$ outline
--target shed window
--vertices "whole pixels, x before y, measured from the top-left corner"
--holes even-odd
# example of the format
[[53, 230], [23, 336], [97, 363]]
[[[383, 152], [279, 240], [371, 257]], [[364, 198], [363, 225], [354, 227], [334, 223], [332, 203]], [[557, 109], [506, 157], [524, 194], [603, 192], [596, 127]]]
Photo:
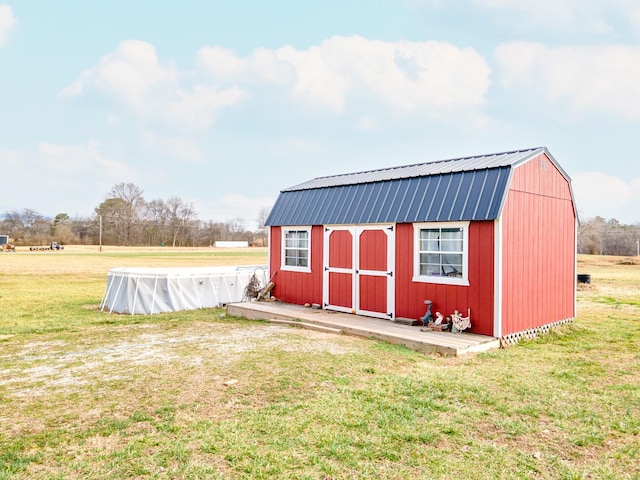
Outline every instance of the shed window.
[[282, 268], [286, 270], [310, 271], [310, 227], [297, 227], [295, 228], [283, 228], [283, 241]]
[[460, 223], [443, 222], [443, 223], [414, 224], [414, 274], [413, 281], [462, 285], [468, 285], [468, 222]]

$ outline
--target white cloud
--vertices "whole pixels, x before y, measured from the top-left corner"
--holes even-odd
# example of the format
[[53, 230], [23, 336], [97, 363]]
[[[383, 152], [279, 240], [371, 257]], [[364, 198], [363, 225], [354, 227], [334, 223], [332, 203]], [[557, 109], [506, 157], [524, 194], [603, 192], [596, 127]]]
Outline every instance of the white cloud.
[[6, 44], [9, 35], [13, 28], [17, 24], [17, 20], [14, 16], [11, 7], [8, 5], [2, 4], [4, 5], [0, 5], [0, 48]]
[[564, 23], [572, 22], [581, 10], [577, 7], [582, 7], [582, 12], [590, 9], [591, 0], [555, 0], [552, 2], [541, 2], [538, 0], [472, 0], [473, 3], [480, 7], [495, 11], [512, 11], [523, 19], [533, 24], [540, 24], [545, 22]]
[[357, 36], [347, 37], [333, 37], [306, 51], [291, 51], [290, 47], [280, 51], [279, 55], [290, 60], [296, 68], [297, 80], [294, 86], [294, 94], [339, 111], [344, 108], [347, 94], [374, 98], [386, 104], [396, 113], [406, 113], [420, 111], [433, 113], [448, 108], [472, 108], [482, 105], [489, 86], [489, 68], [483, 57], [471, 49], [461, 49], [445, 42], [387, 42], [367, 39]]
[[264, 86], [289, 90], [292, 99], [312, 108], [340, 113], [345, 111], [350, 101], [382, 104], [396, 115], [417, 114], [437, 117], [449, 111], [473, 111], [484, 104], [490, 81], [490, 70], [484, 58], [472, 48], [462, 48], [443, 42], [378, 41], [356, 36], [347, 37], [335, 36], [305, 50], [299, 50], [291, 46], [274, 49], [259, 48], [243, 58], [229, 50], [216, 46], [199, 49], [196, 60], [197, 72], [179, 71], [173, 62], [161, 62], [153, 45], [143, 41], [131, 40], [121, 42], [114, 51], [103, 56], [96, 65], [84, 71], [62, 91], [63, 95], [72, 97], [102, 95], [115, 99], [141, 119], [149, 123], [158, 122], [186, 130], [202, 130], [209, 126], [220, 111], [235, 106], [249, 96], [248, 89]]
[[636, 0], [623, 0], [626, 5], [628, 5], [628, 8], [626, 16], [630, 23], [636, 30], [640, 32], [640, 6]]
[[576, 115], [587, 113], [597, 114], [606, 113], [634, 119], [640, 118], [640, 47], [619, 45], [575, 47], [549, 47], [539, 43], [518, 42], [499, 45], [495, 51], [495, 57], [500, 68], [501, 82], [504, 86], [516, 89], [529, 96], [537, 96], [552, 104], [559, 102], [561, 107], [570, 109], [568, 113]]
[[640, 213], [637, 208], [637, 203], [640, 199], [640, 178], [629, 181], [600, 172], [583, 172], [572, 175], [572, 185], [578, 211], [585, 218], [600, 216], [607, 219], [614, 218], [623, 223], [632, 224], [640, 221]]
[[111, 127], [115, 127], [121, 124], [121, 118], [117, 115], [113, 113], [108, 113], [106, 117], [106, 122], [107, 126]]
[[371, 132], [379, 130], [379, 125], [376, 119], [368, 116], [361, 116], [357, 123], [356, 129], [363, 132]]
[[230, 82], [239, 82], [247, 84], [259, 84], [263, 83], [289, 85], [293, 80], [294, 72], [290, 64], [279, 59], [274, 51], [264, 48], [255, 49], [247, 58], [240, 58], [231, 50], [216, 46], [208, 46], [202, 48], [198, 51], [196, 63], [201, 68], [206, 71], [217, 81]]
[[640, 6], [636, 0], [557, 0], [551, 1], [529, 0], [469, 0], [473, 5], [491, 12], [496, 15], [498, 20], [510, 25], [516, 30], [529, 29], [562, 30], [565, 35], [571, 31], [604, 35], [616, 33], [612, 23], [623, 24], [627, 22], [634, 28], [640, 27]]
[[[97, 142], [90, 141], [82, 144], [69, 144], [39, 143], [35, 149], [26, 151], [11, 151], [0, 148], [0, 164], [5, 171], [9, 167], [2, 164], [6, 161], [12, 169], [11, 182], [3, 182], [3, 197], [0, 201], [0, 211], [17, 210], [30, 208], [46, 216], [52, 216], [63, 211], [71, 215], [88, 215], [104, 200], [104, 196], [114, 184], [124, 181], [138, 183], [144, 181], [148, 181], [158, 175], [150, 170], [142, 171], [105, 153], [105, 147]], [[18, 164], [25, 168], [14, 168]]]
[[199, 65], [207, 70], [214, 79], [244, 83], [261, 83], [288, 86], [294, 98], [314, 107], [339, 113], [344, 111], [350, 97], [372, 99], [384, 103], [396, 113], [424, 112], [437, 115], [440, 111], [455, 108], [472, 109], [482, 105], [490, 82], [489, 78], [490, 70], [484, 58], [473, 49], [462, 49], [445, 42], [415, 42], [403, 41], [391, 42], [365, 39], [359, 36], [344, 37], [334, 36], [306, 50], [299, 50], [291, 46], [286, 46], [273, 51], [259, 49], [243, 59], [230, 51], [214, 47], [203, 48], [198, 54]]
[[173, 99], [168, 99], [162, 110], [162, 116], [167, 123], [174, 123], [188, 129], [199, 130], [208, 127], [213, 121], [217, 113], [225, 108], [233, 106], [243, 100], [246, 96], [245, 91], [235, 85], [224, 89], [220, 89], [214, 86], [194, 85], [190, 91], [178, 90]]
[[154, 46], [146, 42], [134, 40], [120, 42], [116, 50], [102, 57], [96, 66], [82, 72], [77, 79], [61, 92], [66, 96], [79, 96], [94, 93], [105, 94], [119, 100], [141, 118], [153, 122], [161, 121], [167, 124], [188, 129], [203, 129], [210, 125], [217, 112], [244, 99], [244, 92], [235, 86], [223, 90], [214, 86], [192, 85], [185, 88], [181, 85], [187, 76], [178, 71], [173, 63], [160, 63]]
[[157, 135], [151, 132], [144, 132], [142, 136], [142, 144], [148, 150], [166, 156], [184, 161], [187, 163], [198, 164], [202, 163], [202, 153], [194, 140], [188, 138], [172, 136], [163, 136]]
[[[111, 159], [103, 155], [100, 150], [100, 144], [96, 142], [87, 142], [86, 144], [68, 145], [61, 144], [43, 143], [38, 144], [38, 152], [39, 164], [45, 168], [42, 170], [57, 173], [51, 177], [68, 181], [76, 177], [83, 178], [88, 173], [100, 178], [116, 180], [123, 178], [143, 177], [126, 163]], [[57, 175], [60, 172], [67, 172], [64, 176]]]
[[75, 81], [64, 89], [62, 93], [66, 95], [80, 95], [93, 90], [104, 92], [121, 98], [136, 111], [142, 112], [148, 109], [154, 93], [160, 90], [175, 88], [178, 81], [178, 72], [172, 64], [163, 65], [159, 63], [155, 48], [150, 43], [134, 40], [122, 41], [115, 51], [104, 56], [99, 60], [98, 65], [82, 72]]

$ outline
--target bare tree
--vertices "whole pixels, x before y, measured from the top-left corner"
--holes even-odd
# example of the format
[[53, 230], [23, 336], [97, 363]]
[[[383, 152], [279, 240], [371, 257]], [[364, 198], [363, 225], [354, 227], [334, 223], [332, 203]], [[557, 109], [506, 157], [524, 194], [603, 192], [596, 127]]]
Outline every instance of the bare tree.
[[169, 215], [167, 206], [164, 200], [160, 199], [155, 199], [147, 204], [146, 227], [146, 234], [149, 244], [165, 244], [168, 236], [168, 219]]
[[70, 222], [70, 226], [74, 236], [79, 243], [90, 245], [99, 243], [99, 220], [97, 217], [93, 218], [83, 217], [72, 218]]
[[20, 211], [16, 210], [5, 213], [2, 223], [3, 232], [7, 231], [17, 244], [33, 244], [48, 243], [50, 236], [50, 220], [35, 211], [31, 209], [24, 209]]
[[141, 221], [144, 215], [145, 203], [143, 196], [143, 190], [132, 183], [120, 183], [113, 186], [107, 196], [107, 199], [96, 209], [96, 213], [102, 216], [103, 220], [103, 225], [108, 227], [105, 231], [107, 237], [111, 236], [115, 243], [121, 245], [128, 245], [137, 243], [140, 239], [136, 234], [136, 229], [141, 231]]
[[190, 227], [192, 227], [197, 220], [197, 215], [193, 206], [191, 203], [186, 203], [178, 197], [170, 197], [165, 203], [168, 216], [168, 225], [170, 229], [172, 237], [172, 246], [175, 246], [179, 239], [184, 237]]
[[226, 236], [229, 237], [224, 240], [244, 240], [246, 236], [246, 225], [245, 221], [241, 218], [236, 218], [225, 221], [226, 232]]
[[205, 239], [208, 246], [213, 246], [216, 240], [222, 240], [225, 232], [226, 228], [224, 224], [213, 220], [210, 220], [203, 223], [202, 227], [203, 233], [203, 238]]
[[598, 216], [581, 222], [578, 229], [578, 253], [606, 255], [623, 255], [628, 256], [637, 254], [638, 246], [638, 242], [640, 238], [640, 225], [625, 225], [614, 219], [606, 220], [602, 217]]
[[597, 217], [593, 219], [585, 222], [582, 222], [578, 228], [578, 253], [598, 254], [602, 254], [604, 249], [604, 241], [603, 236], [605, 229], [605, 219], [601, 217]]
[[266, 222], [271, 211], [271, 207], [262, 207], [259, 211], [256, 219], [256, 223], [258, 228], [256, 232], [257, 239], [260, 246], [267, 246], [267, 231]]

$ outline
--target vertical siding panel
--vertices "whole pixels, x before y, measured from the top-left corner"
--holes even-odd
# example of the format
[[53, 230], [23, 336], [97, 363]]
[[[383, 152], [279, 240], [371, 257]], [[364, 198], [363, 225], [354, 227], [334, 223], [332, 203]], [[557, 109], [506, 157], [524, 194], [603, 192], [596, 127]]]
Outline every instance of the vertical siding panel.
[[402, 303], [396, 305], [397, 316], [409, 318], [417, 319], [424, 315], [424, 305], [423, 301], [428, 298], [430, 294], [426, 289], [416, 288], [410, 288], [416, 285], [412, 282], [413, 270], [413, 259], [415, 254], [413, 240], [413, 224], [396, 224], [396, 292], [401, 292], [403, 297]]
[[503, 335], [573, 317], [573, 278], [575, 274], [575, 219], [569, 185], [564, 177], [546, 157], [542, 155], [515, 169], [503, 214], [504, 252]]
[[495, 308], [494, 299], [496, 293], [494, 288], [495, 266], [495, 234], [493, 221], [481, 222], [482, 231], [478, 233], [479, 243], [477, 255], [482, 255], [484, 260], [481, 264], [481, 268], [478, 271], [477, 285], [482, 285], [485, 287], [481, 290], [475, 287], [478, 297], [478, 313], [483, 313], [485, 325], [482, 330], [483, 334], [494, 335], [493, 329], [494, 309]]
[[271, 275], [279, 271], [281, 263], [281, 243], [282, 231], [281, 227], [270, 227], [270, 271]]
[[278, 272], [274, 280], [275, 286], [272, 294], [277, 298], [289, 303], [299, 304], [310, 303], [322, 303], [322, 273], [323, 251], [322, 247], [323, 235], [322, 226], [313, 226], [311, 233], [311, 273], [286, 271], [281, 269], [282, 231], [280, 227], [272, 227], [270, 252], [271, 258], [271, 273]]
[[416, 282], [412, 282], [413, 268], [413, 224], [398, 224], [396, 230], [396, 313], [398, 317], [417, 319], [423, 316], [426, 310], [424, 299], [431, 299], [434, 303], [433, 312], [439, 311], [444, 315], [449, 315], [456, 309], [466, 315], [467, 309], [471, 308], [472, 322], [472, 332], [489, 335], [493, 335], [493, 270], [494, 266], [493, 255], [493, 222], [485, 221], [481, 222], [471, 222], [469, 230], [469, 274], [470, 286], [456, 286]]
[[514, 314], [513, 309], [513, 299], [516, 289], [515, 283], [515, 278], [513, 274], [518, 268], [516, 261], [518, 261], [517, 251], [514, 237], [514, 227], [516, 223], [514, 220], [515, 215], [514, 212], [516, 206], [510, 204], [511, 216], [508, 230], [509, 236], [505, 239], [504, 250], [509, 254], [509, 261], [505, 266], [506, 274], [508, 277], [508, 291], [504, 292], [504, 298], [507, 303], [504, 314], [504, 318], [507, 324], [503, 330], [503, 334], [515, 330], [513, 323]]
[[312, 258], [312, 270], [313, 286], [314, 284], [312, 299], [309, 303], [315, 303], [322, 304], [323, 274], [323, 264], [324, 260], [323, 255], [324, 250], [323, 246], [324, 236], [324, 229], [322, 225], [317, 225], [312, 227], [312, 236], [314, 256]]

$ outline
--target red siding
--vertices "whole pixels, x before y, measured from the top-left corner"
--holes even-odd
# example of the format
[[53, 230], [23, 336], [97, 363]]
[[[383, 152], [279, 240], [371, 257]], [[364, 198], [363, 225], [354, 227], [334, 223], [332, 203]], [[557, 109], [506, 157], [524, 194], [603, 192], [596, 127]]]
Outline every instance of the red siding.
[[270, 269], [271, 275], [277, 272], [273, 280], [275, 284], [272, 294], [277, 298], [285, 302], [296, 304], [315, 303], [322, 304], [322, 294], [323, 242], [323, 227], [313, 225], [311, 235], [311, 273], [286, 271], [281, 269], [281, 252], [282, 232], [281, 227], [271, 227], [270, 250]]
[[359, 263], [360, 270], [377, 270], [382, 271], [387, 270], [387, 235], [381, 230], [367, 230], [362, 232], [358, 240], [360, 252]]
[[360, 310], [383, 313], [387, 312], [387, 277], [371, 276], [360, 276], [359, 279], [360, 283], [359, 306]]
[[352, 234], [347, 230], [336, 230], [338, 229], [332, 231], [329, 238], [330, 246], [329, 251], [331, 252], [329, 262], [329, 267], [352, 269], [353, 261]]
[[353, 275], [351, 274], [335, 272], [329, 272], [329, 305], [338, 306], [348, 308], [353, 308]]
[[413, 224], [398, 224], [396, 230], [396, 317], [417, 319], [423, 316], [427, 310], [423, 300], [430, 299], [434, 302], [433, 314], [438, 311], [445, 315], [451, 314], [457, 309], [466, 316], [467, 308], [471, 309], [472, 332], [487, 335], [493, 335], [494, 307], [494, 223], [490, 221], [471, 222], [469, 229], [469, 286], [458, 286], [413, 282]]
[[502, 336], [561, 320], [574, 317], [575, 271], [575, 217], [569, 183], [544, 154], [518, 167], [514, 170], [502, 218], [503, 257], [502, 270]]

